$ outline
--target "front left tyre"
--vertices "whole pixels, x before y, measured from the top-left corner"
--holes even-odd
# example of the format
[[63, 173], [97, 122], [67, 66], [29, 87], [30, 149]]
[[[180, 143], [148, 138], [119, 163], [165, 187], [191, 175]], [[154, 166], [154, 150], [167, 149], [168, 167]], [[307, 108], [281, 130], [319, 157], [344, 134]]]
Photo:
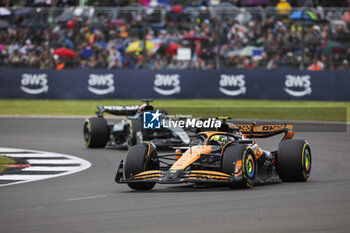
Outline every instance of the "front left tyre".
[[[159, 170], [159, 161], [156, 157], [157, 153], [155, 149], [150, 145], [146, 143], [144, 144], [136, 145], [131, 147], [128, 152], [125, 159], [124, 166], [124, 175], [126, 179], [130, 179], [133, 176], [139, 173], [149, 170]], [[156, 184], [155, 182], [128, 182], [127, 184], [131, 189], [138, 190], [149, 190], [153, 188]]]
[[86, 119], [84, 124], [83, 131], [85, 143], [88, 148], [104, 148], [109, 139], [109, 127], [106, 120], [102, 117], [92, 117], [87, 119]]

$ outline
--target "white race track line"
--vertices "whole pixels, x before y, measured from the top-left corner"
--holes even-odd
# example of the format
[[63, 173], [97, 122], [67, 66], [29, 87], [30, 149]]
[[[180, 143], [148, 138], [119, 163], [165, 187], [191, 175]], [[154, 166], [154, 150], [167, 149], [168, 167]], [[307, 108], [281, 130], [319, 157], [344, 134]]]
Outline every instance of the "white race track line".
[[62, 201], [70, 201], [83, 200], [92, 199], [106, 197], [106, 195], [97, 195], [95, 196], [91, 196], [79, 197], [75, 198], [65, 199]]
[[[6, 174], [0, 175], [0, 181], [17, 181], [1, 184], [0, 186], [5, 186], [24, 183], [52, 178], [62, 176], [68, 175], [82, 171], [89, 168], [91, 165], [91, 163], [85, 160], [71, 155], [49, 152], [25, 149], [5, 148], [0, 147], [1, 154], [9, 157], [20, 158], [32, 158], [26, 161], [30, 164], [40, 165], [38, 166], [28, 167], [21, 169], [21, 171], [41, 173], [39, 172], [44, 171], [60, 172], [57, 174], [41, 174]], [[46, 159], [51, 157], [63, 158], [61, 159]], [[70, 164], [74, 166], [66, 166]], [[40, 166], [41, 163], [44, 166]], [[58, 165], [62, 164], [62, 166]]]
[[16, 180], [31, 181], [45, 179], [53, 177], [50, 175], [3, 175], [1, 176], [1, 180]]
[[48, 160], [44, 159], [40, 160], [41, 159], [31, 159], [27, 160], [29, 164], [71, 164], [73, 163], [72, 160], [64, 159], [49, 159], [51, 160], [47, 159]]
[[[52, 167], [44, 166], [37, 166], [33, 167], [27, 167], [21, 170], [24, 171], [52, 171]], [[54, 171], [71, 171], [77, 169], [77, 167], [54, 167]]]
[[[46, 157], [48, 158], [53, 157], [57, 157], [57, 155], [51, 154], [36, 154], [20, 153], [15, 153], [17, 154], [12, 154], [9, 156], [16, 158], [39, 158]], [[0, 152], [4, 152], [2, 151], [0, 151]]]

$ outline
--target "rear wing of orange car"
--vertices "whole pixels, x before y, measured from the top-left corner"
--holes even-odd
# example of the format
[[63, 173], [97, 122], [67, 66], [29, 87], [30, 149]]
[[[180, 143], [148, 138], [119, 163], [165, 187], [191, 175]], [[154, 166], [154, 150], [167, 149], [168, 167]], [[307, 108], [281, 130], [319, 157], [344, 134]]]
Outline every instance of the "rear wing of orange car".
[[295, 132], [293, 130], [292, 132], [293, 126], [294, 125], [288, 124], [276, 124], [272, 123], [266, 124], [260, 124], [253, 123], [249, 124], [235, 124], [244, 135], [245, 137], [250, 138], [262, 138], [274, 136], [282, 133], [286, 133], [283, 139], [281, 140], [290, 139], [294, 136]]

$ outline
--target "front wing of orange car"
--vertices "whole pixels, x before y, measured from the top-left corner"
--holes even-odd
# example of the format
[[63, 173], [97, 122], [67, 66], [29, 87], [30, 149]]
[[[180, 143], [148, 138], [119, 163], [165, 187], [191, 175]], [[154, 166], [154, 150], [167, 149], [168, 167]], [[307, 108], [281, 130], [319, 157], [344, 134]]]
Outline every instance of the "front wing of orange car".
[[129, 177], [124, 177], [123, 172], [123, 160], [120, 165], [115, 178], [115, 182], [119, 183], [142, 182], [152, 182], [164, 184], [192, 183], [231, 183], [240, 179], [240, 177], [235, 177], [219, 171], [201, 170], [150, 170], [139, 173]]

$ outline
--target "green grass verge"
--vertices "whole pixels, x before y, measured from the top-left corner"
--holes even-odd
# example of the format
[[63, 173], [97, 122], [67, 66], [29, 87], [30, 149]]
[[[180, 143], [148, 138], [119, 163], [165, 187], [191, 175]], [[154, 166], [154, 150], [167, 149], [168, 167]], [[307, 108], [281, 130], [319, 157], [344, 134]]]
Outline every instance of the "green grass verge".
[[0, 156], [0, 169], [0, 174], [4, 172], [9, 169], [10, 169], [10, 168], [3, 166], [1, 166], [3, 164], [15, 164], [15, 161], [12, 159], [4, 156]]
[[[168, 110], [170, 114], [190, 114], [194, 116], [230, 116], [234, 118], [267, 119], [298, 120], [335, 121], [350, 121], [350, 106], [350, 102], [303, 101], [280, 101], [258, 100], [236, 100], [220, 99], [216, 100], [210, 99], [206, 100], [200, 99], [182, 99], [180, 100], [155, 100], [153, 104], [156, 108]], [[140, 105], [140, 100], [120, 100], [115, 100], [0, 100], [0, 115], [68, 115], [85, 116], [94, 115], [97, 105], [120, 105], [124, 104], [129, 105], [135, 104]]]

